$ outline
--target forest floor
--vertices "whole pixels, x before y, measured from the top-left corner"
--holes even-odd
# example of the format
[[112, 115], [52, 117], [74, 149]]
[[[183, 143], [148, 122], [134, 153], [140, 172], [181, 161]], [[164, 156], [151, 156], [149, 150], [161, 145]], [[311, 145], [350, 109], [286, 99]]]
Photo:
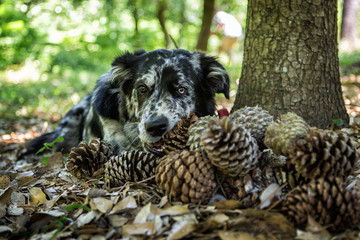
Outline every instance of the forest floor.
[[[360, 231], [357, 229], [335, 234], [327, 231], [326, 226], [322, 226], [311, 218], [306, 228], [301, 230], [288, 220], [275, 207], [272, 211], [261, 209], [260, 205], [245, 209], [239, 209], [238, 201], [224, 200], [208, 205], [183, 204], [179, 202], [171, 202], [168, 198], [163, 197], [155, 185], [147, 182], [128, 183], [119, 187], [111, 188], [105, 187], [104, 178], [102, 172], [87, 178], [77, 178], [65, 171], [64, 162], [68, 156], [58, 153], [50, 153], [40, 156], [20, 157], [27, 141], [51, 129], [59, 119], [56, 114], [49, 123], [49, 116], [41, 115], [34, 118], [17, 118], [12, 121], [0, 119], [0, 239], [113, 239], [117, 238], [140, 239], [280, 239], [359, 239]], [[341, 79], [346, 107], [350, 116], [355, 118], [360, 116], [360, 61], [341, 69], [342, 74]], [[230, 110], [234, 99], [234, 94], [229, 101], [219, 97], [218, 102], [219, 108], [225, 107]], [[45, 157], [49, 157], [46, 164], [44, 164]]]

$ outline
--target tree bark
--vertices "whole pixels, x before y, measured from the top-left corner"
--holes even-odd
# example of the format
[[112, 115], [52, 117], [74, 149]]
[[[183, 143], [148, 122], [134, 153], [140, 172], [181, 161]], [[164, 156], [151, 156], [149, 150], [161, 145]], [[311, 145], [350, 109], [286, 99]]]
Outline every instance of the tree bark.
[[166, 4], [165, 0], [160, 0], [159, 2], [159, 6], [157, 16], [163, 32], [164, 33], [165, 41], [165, 47], [168, 49], [170, 49], [171, 39], [168, 32], [166, 27], [166, 23], [165, 12], [167, 8], [167, 4]]
[[343, 10], [341, 28], [341, 39], [345, 39], [350, 41], [354, 41], [358, 40], [358, 20], [359, 0], [344, 0], [343, 6]]
[[257, 0], [248, 0], [248, 7], [243, 67], [235, 102], [232, 111], [245, 106], [254, 106], [258, 105], [267, 110], [275, 117], [290, 111], [302, 116], [310, 125], [322, 128], [329, 127], [334, 119], [342, 119], [344, 123], [348, 123], [349, 118], [347, 114], [342, 96], [339, 70], [337, 34], [337, 1], [321, 0], [312, 1], [308, 0], [294, 0], [290, 1], [276, 0], [269, 1]]
[[210, 32], [212, 21], [212, 19], [214, 15], [214, 10], [215, 0], [204, 0], [203, 11], [202, 22], [201, 29], [199, 34], [198, 41], [196, 46], [196, 50], [206, 52], [207, 50], [208, 40], [210, 36]]

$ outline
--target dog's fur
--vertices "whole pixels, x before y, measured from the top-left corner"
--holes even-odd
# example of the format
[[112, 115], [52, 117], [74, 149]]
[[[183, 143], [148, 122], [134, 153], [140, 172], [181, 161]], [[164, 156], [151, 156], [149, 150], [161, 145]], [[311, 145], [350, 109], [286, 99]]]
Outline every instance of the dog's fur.
[[133, 149], [146, 150], [157, 154], [161, 154], [161, 147], [158, 143], [167, 131], [171, 130], [179, 120], [181, 116], [186, 116], [195, 111], [197, 116], [213, 115], [215, 111], [215, 103], [214, 99], [215, 93], [223, 93], [228, 99], [229, 95], [229, 77], [222, 65], [213, 58], [197, 52], [191, 53], [185, 50], [168, 50], [162, 49], [149, 52], [140, 50], [132, 54], [128, 52], [118, 57], [113, 61], [111, 70], [100, 76], [93, 92], [83, 99], [66, 114], [54, 131], [45, 134], [29, 142], [29, 149], [34, 151], [42, 147], [44, 142], [51, 142], [59, 136], [63, 136], [65, 140], [55, 145], [57, 151], [68, 152], [82, 140], [90, 141], [94, 136], [105, 140], [113, 147], [116, 153]]

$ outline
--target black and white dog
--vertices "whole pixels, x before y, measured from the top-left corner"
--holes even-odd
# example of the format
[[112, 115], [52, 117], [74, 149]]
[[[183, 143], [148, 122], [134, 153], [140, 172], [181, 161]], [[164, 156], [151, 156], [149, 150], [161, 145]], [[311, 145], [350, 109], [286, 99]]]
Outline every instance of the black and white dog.
[[229, 78], [225, 69], [214, 57], [210, 57], [198, 52], [192, 53], [185, 50], [169, 50], [161, 49], [148, 52], [140, 49], [133, 54], [126, 53], [116, 58], [112, 63], [111, 70], [100, 76], [92, 93], [88, 95], [69, 111], [54, 130], [29, 142], [29, 150], [35, 151], [42, 147], [44, 142], [51, 142], [59, 136], [63, 136], [65, 140], [55, 145], [57, 151], [69, 152], [71, 148], [77, 146], [81, 140], [90, 141], [94, 136], [106, 141], [113, 147], [116, 153], [135, 149], [144, 150], [160, 155], [162, 150], [160, 141], [166, 132], [172, 129], [182, 116], [187, 116], [194, 111], [198, 116], [213, 115], [215, 111], [215, 93], [223, 93], [228, 99], [229, 95]]

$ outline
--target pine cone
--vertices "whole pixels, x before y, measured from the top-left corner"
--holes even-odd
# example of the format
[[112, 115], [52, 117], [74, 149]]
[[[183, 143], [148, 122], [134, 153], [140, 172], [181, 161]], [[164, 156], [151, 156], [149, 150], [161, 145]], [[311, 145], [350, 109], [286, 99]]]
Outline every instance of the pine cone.
[[89, 144], [83, 140], [78, 147], [73, 147], [68, 157], [67, 163], [66, 165], [68, 170], [74, 175], [78, 177], [91, 177], [95, 171], [100, 170], [98, 169], [103, 168], [106, 162], [113, 154], [111, 147], [107, 143], [103, 141], [98, 138], [93, 138]]
[[258, 144], [262, 143], [264, 138], [266, 129], [269, 124], [269, 123], [273, 121], [273, 117], [265, 110], [257, 106], [255, 107], [245, 107], [234, 112], [228, 117], [236, 123], [234, 124], [239, 124], [243, 125], [246, 129], [250, 131], [251, 135], [257, 140]]
[[184, 203], [192, 203], [196, 204], [207, 203], [210, 199], [217, 185], [213, 166], [205, 160], [203, 154], [199, 151], [179, 151], [163, 157], [159, 160], [159, 164], [156, 169], [155, 181], [164, 194], [175, 201], [181, 201]]
[[341, 178], [331, 178], [326, 180], [322, 178], [312, 181], [299, 187], [294, 191], [289, 194], [285, 203], [283, 209], [287, 216], [300, 227], [305, 227], [309, 215], [310, 216], [319, 223], [324, 226], [329, 226], [329, 230], [335, 232], [341, 231], [353, 227], [359, 223], [360, 214], [359, 195], [357, 191], [352, 191], [346, 190]]
[[310, 179], [331, 177], [341, 177], [345, 180], [352, 173], [356, 163], [359, 159], [359, 153], [356, 149], [356, 142], [345, 134], [336, 132], [316, 129], [311, 129], [310, 133], [303, 138], [298, 140], [294, 149], [290, 154], [288, 161], [289, 169], [293, 168], [293, 169], [304, 177]]
[[279, 121], [269, 123], [267, 128], [265, 134], [264, 142], [267, 147], [273, 150], [275, 154], [281, 155], [288, 156], [297, 139], [302, 138], [309, 132], [310, 128], [308, 124], [300, 117], [294, 113], [286, 113], [288, 114], [281, 115]]
[[208, 129], [202, 132], [201, 142], [212, 164], [225, 174], [231, 176], [245, 175], [252, 169], [254, 168], [258, 161], [260, 154], [256, 141], [243, 126], [234, 124], [228, 117], [224, 117], [221, 119], [213, 119], [208, 122]]
[[119, 155], [111, 157], [105, 166], [105, 181], [109, 183], [111, 187], [122, 186], [126, 181], [135, 182], [143, 180], [155, 175], [155, 169], [158, 162], [158, 158], [153, 155], [153, 154], [136, 150], [123, 152]]
[[179, 121], [173, 129], [166, 134], [163, 140], [165, 153], [167, 154], [173, 151], [182, 150], [187, 148], [186, 144], [188, 140], [189, 136], [188, 131], [190, 126], [194, 124], [199, 118], [193, 113], [192, 113], [187, 117], [181, 117], [181, 121]]
[[187, 142], [188, 147], [189, 145], [190, 150], [202, 149], [201, 142], [201, 134], [204, 130], [208, 128], [208, 124], [209, 120], [213, 119], [217, 119], [217, 117], [213, 116], [204, 116], [206, 117], [202, 117], [190, 127], [188, 132], [189, 136], [189, 138]]

